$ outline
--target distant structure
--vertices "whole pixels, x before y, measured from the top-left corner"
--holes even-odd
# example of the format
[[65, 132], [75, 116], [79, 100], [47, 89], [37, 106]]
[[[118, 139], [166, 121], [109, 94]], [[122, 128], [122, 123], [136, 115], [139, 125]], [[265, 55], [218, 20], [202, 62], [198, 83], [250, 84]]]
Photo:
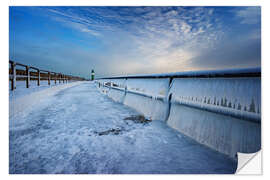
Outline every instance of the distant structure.
[[91, 81], [95, 80], [94, 79], [94, 77], [95, 73], [93, 69], [92, 68], [91, 75]]

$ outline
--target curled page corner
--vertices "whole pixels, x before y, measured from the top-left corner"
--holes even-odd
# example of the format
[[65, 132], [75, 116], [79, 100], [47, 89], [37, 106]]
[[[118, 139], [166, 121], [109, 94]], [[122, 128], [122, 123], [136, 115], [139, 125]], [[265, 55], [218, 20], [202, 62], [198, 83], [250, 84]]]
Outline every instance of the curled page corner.
[[261, 155], [261, 149], [260, 151], [253, 153], [237, 153], [238, 161], [237, 169], [235, 174], [251, 174], [258, 175], [262, 174]]

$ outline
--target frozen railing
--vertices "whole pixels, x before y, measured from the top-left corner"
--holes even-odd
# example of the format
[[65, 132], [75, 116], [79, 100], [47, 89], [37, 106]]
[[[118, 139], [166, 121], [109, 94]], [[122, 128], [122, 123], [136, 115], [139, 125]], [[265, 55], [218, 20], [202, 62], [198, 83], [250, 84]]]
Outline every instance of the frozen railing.
[[185, 72], [161, 74], [141, 75], [135, 75], [111, 77], [97, 79], [96, 82], [103, 86], [124, 91], [130, 93], [135, 93], [155, 99], [177, 103], [214, 112], [232, 116], [238, 118], [255, 121], [260, 121], [261, 101], [261, 95], [260, 81], [261, 73], [260, 68], [254, 68], [252, 69], [222, 70], [216, 71], [201, 71]]
[[260, 149], [261, 125], [261, 68], [252, 68], [250, 69], [243, 69], [204, 71], [183, 72], [162, 74], [120, 76], [101, 78], [96, 80], [97, 85], [101, 91], [116, 101], [120, 102], [133, 108], [148, 118], [154, 120], [163, 120], [170, 126], [200, 142], [216, 150], [234, 157], [237, 152], [254, 152]]
[[[42, 80], [46, 80], [48, 81], [48, 85], [50, 85], [52, 79], [55, 83], [56, 84], [58, 80], [59, 83], [63, 82], [64, 83], [70, 81], [70, 80], [75, 81], [80, 80], [84, 80], [84, 78], [68, 75], [63, 74], [45, 70], [42, 70], [38, 68], [31, 66], [26, 65], [16, 62], [10, 60], [9, 63], [10, 66], [9, 71], [9, 79], [11, 82], [11, 90], [15, 90], [16, 88], [16, 81], [26, 81], [26, 88], [29, 88], [30, 84], [30, 80], [36, 80], [37, 82], [37, 86], [40, 86], [40, 81]], [[23, 69], [19, 69], [18, 67], [25, 68]]]

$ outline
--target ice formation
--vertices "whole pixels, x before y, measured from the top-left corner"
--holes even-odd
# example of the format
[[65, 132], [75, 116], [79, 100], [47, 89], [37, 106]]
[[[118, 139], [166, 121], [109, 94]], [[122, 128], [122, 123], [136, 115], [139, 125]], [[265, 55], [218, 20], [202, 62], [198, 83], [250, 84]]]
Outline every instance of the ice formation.
[[[112, 91], [105, 87], [98, 90], [91, 81], [81, 83], [59, 86], [37, 92], [19, 98], [13, 103], [25, 101], [25, 107], [24, 112], [18, 111], [18, 116], [10, 116], [9, 131], [9, 172], [12, 174], [30, 174], [51, 173], [82, 174], [91, 173], [120, 174], [124, 173], [129, 174], [146, 174], [150, 173], [155, 174], [187, 173], [191, 174], [196, 173], [234, 173], [236, 169], [236, 162], [226, 156], [196, 142], [188, 137], [167, 126], [165, 122], [159, 121], [154, 121], [147, 123], [136, 123], [125, 119], [134, 115], [139, 115], [138, 112], [112, 100], [100, 92], [106, 93]], [[33, 97], [39, 97], [38, 105], [33, 103]]]
[[[119, 77], [119, 79], [102, 79], [103, 84], [105, 84], [109, 90], [117, 87], [110, 88], [113, 80], [115, 82], [122, 81], [122, 88], [115, 91], [124, 91], [121, 95], [121, 102], [135, 109], [150, 119], [157, 120], [167, 121], [167, 124], [197, 141], [234, 158], [237, 152], [254, 152], [259, 150], [261, 146], [261, 79], [258, 75], [260, 72], [260, 68], [250, 69], [231, 70], [213, 71], [183, 72], [178, 73], [160, 74], [144, 75]], [[112, 93], [107, 94], [114, 99]], [[256, 76], [248, 77], [253, 74]]]

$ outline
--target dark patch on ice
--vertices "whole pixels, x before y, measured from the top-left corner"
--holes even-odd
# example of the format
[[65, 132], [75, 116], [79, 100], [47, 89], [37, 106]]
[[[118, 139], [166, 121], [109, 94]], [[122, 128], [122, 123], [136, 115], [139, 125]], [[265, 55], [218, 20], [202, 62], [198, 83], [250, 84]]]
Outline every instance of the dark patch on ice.
[[122, 130], [121, 128], [114, 128], [104, 131], [99, 132], [95, 131], [92, 133], [96, 134], [100, 136], [112, 134], [113, 135], [117, 135], [121, 134]]
[[[103, 131], [92, 131], [92, 133], [88, 135], [91, 136], [93, 134], [100, 136], [107, 135], [117, 135], [121, 134], [125, 131], [126, 132], [130, 130], [128, 129], [126, 129], [121, 127], [117, 127], [115, 128], [111, 128], [107, 130]], [[124, 118], [124, 120], [129, 121], [127, 120], [132, 121], [135, 123], [139, 123], [143, 124], [143, 125], [152, 121], [153, 120], [146, 119], [144, 116], [140, 115], [132, 115], [132, 116]]]
[[143, 124], [151, 122], [152, 120], [147, 119], [142, 115], [132, 115], [132, 116], [124, 118], [124, 120], [130, 120], [136, 123], [143, 123]]

